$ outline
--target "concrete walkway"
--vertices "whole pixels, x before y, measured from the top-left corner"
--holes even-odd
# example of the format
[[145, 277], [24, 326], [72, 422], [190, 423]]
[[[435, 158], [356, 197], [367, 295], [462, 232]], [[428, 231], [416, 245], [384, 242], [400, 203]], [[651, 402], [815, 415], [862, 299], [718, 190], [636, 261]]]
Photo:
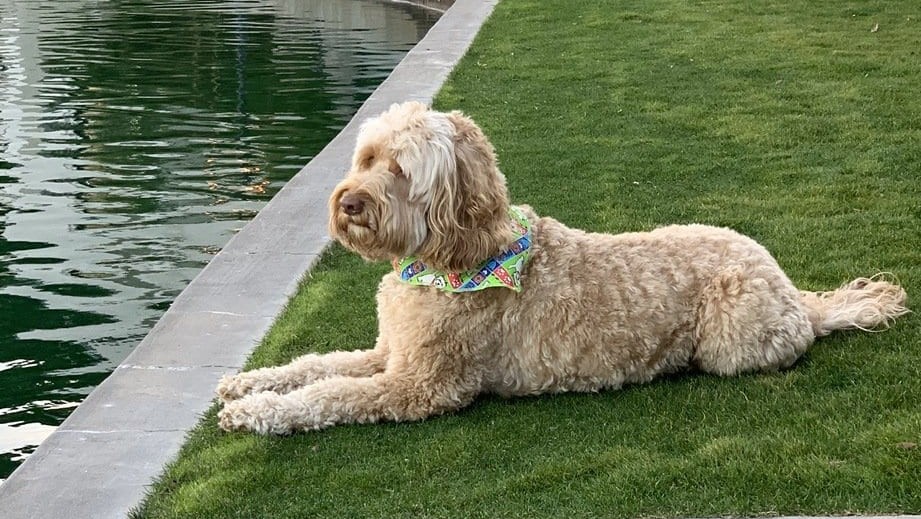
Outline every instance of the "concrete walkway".
[[392, 103], [413, 100], [429, 103], [496, 4], [496, 0], [457, 0], [363, 105], [347, 127], [274, 197], [270, 203], [222, 249], [176, 300], [138, 347], [1, 486], [0, 491], [0, 518], [121, 518], [143, 498], [146, 488], [177, 453], [188, 432], [211, 405], [219, 376], [238, 371], [330, 240], [326, 233], [327, 197], [347, 169], [360, 122], [385, 110]]

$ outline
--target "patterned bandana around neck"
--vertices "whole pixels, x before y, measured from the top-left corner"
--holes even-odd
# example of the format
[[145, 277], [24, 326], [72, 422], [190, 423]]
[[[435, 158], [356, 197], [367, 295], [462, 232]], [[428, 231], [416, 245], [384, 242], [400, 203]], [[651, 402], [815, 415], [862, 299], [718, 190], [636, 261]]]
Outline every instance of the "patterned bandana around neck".
[[509, 211], [510, 224], [517, 237], [507, 249], [481, 263], [478, 268], [460, 272], [443, 272], [428, 267], [420, 260], [412, 256], [399, 260], [394, 260], [393, 264], [402, 281], [411, 285], [432, 286], [444, 291], [457, 293], [476, 291], [493, 287], [505, 287], [520, 293], [521, 289], [521, 273], [531, 254], [531, 224], [521, 210], [512, 206]]

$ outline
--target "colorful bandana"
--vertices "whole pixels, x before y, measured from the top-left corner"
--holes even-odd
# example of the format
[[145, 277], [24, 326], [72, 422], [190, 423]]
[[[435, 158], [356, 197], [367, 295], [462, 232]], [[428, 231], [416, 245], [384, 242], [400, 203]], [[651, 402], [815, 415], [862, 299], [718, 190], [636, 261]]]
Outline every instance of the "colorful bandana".
[[508, 249], [485, 261], [477, 268], [462, 272], [443, 272], [428, 268], [422, 261], [412, 256], [399, 260], [394, 260], [394, 268], [399, 274], [402, 281], [413, 285], [432, 286], [447, 292], [470, 292], [492, 287], [505, 287], [520, 293], [521, 289], [520, 277], [524, 266], [529, 260], [531, 252], [531, 224], [518, 208], [511, 207], [509, 213], [511, 226], [517, 237]]

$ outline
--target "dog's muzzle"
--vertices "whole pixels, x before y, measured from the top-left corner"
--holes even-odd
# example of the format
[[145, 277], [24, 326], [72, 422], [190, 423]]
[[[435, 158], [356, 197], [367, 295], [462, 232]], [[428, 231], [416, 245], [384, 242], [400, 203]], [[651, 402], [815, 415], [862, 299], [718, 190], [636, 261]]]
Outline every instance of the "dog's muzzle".
[[346, 214], [350, 216], [356, 216], [364, 211], [364, 201], [358, 196], [352, 193], [347, 193], [342, 196], [339, 202], [339, 208]]
[[374, 216], [373, 205], [362, 193], [351, 190], [342, 193], [338, 200], [333, 199], [333, 215], [332, 223], [343, 234], [350, 234], [350, 228], [359, 233], [363, 239], [367, 239], [367, 231], [375, 232], [376, 228]]

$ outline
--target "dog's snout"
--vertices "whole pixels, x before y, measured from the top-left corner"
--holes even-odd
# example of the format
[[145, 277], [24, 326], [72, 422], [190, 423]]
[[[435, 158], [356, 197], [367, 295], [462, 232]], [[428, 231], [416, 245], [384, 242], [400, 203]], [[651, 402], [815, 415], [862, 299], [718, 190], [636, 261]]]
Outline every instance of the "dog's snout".
[[347, 193], [340, 199], [339, 206], [347, 215], [356, 215], [361, 213], [364, 209], [364, 202], [357, 196], [351, 193]]

